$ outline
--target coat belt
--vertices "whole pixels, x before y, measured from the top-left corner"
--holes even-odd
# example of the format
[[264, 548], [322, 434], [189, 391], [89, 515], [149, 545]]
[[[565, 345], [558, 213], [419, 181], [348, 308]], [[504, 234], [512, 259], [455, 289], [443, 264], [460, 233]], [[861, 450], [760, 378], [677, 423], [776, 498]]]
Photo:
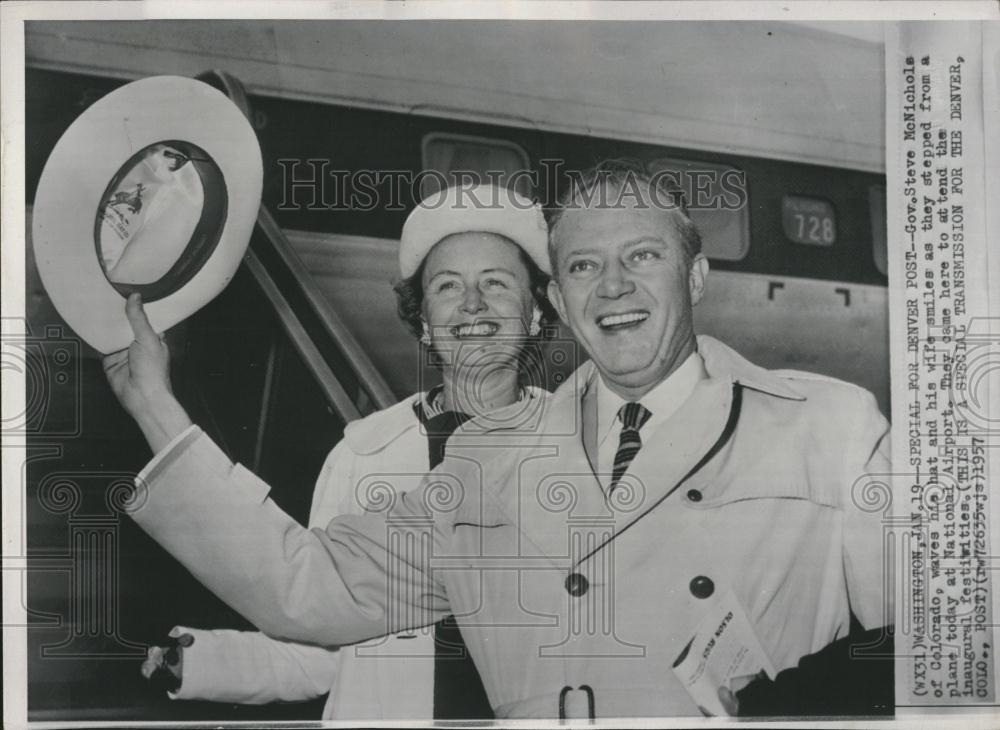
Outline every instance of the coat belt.
[[507, 719], [602, 719], [648, 717], [653, 718], [668, 715], [691, 716], [702, 717], [693, 701], [671, 702], [670, 692], [666, 684], [660, 687], [640, 686], [627, 689], [617, 688], [604, 688], [581, 683], [553, 689], [549, 692], [502, 704], [494, 708], [496, 718]]

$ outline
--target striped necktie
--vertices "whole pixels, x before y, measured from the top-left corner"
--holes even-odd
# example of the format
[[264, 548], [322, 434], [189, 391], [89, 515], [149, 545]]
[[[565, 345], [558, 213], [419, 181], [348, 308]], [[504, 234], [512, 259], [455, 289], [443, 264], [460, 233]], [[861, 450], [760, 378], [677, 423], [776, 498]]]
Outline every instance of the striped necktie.
[[650, 411], [637, 402], [628, 402], [621, 407], [617, 415], [622, 424], [619, 445], [614, 460], [611, 483], [608, 490], [609, 494], [615, 487], [642, 446], [640, 435], [640, 429], [652, 415]]

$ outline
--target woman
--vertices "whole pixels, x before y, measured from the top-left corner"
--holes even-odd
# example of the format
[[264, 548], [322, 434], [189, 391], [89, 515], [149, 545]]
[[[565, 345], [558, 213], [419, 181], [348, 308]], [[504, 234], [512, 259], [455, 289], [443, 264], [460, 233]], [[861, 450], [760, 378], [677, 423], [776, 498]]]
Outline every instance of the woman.
[[[451, 188], [423, 201], [406, 220], [400, 242], [400, 283], [395, 286], [399, 315], [442, 371], [442, 385], [347, 426], [343, 439], [331, 452], [316, 484], [309, 527], [323, 527], [338, 513], [360, 513], [366, 505], [366, 476], [379, 473], [413, 475], [411, 484], [392, 485], [400, 491], [415, 487], [423, 475], [441, 461], [445, 440], [467, 420], [523, 399], [527, 407], [540, 406], [546, 395], [537, 383], [538, 343], [556, 316], [545, 295], [549, 276], [545, 224], [540, 210], [523, 196], [487, 185], [472, 188]], [[447, 621], [433, 627], [337, 650], [273, 640], [259, 633], [174, 627], [171, 648], [153, 647], [142, 669], [144, 676], [162, 681], [174, 698], [250, 703], [307, 700], [329, 692], [323, 719], [380, 719], [488, 718], [493, 716], [474, 665], [466, 656], [456, 625]], [[113, 388], [126, 407], [127, 354], [117, 353], [104, 363]]]

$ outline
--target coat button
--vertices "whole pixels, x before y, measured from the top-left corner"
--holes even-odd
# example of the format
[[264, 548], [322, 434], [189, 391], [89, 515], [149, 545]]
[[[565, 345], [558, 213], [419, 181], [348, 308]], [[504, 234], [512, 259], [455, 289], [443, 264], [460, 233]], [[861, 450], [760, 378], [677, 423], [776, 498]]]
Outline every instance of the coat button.
[[700, 502], [702, 499], [702, 494], [699, 490], [695, 489], [689, 489], [686, 494], [687, 499], [692, 502]]
[[571, 596], [578, 597], [586, 594], [589, 588], [589, 582], [586, 577], [578, 573], [572, 573], [567, 578], [565, 582], [565, 588]]
[[706, 576], [700, 575], [692, 579], [689, 585], [690, 591], [696, 598], [703, 599], [710, 597], [714, 591], [714, 582]]

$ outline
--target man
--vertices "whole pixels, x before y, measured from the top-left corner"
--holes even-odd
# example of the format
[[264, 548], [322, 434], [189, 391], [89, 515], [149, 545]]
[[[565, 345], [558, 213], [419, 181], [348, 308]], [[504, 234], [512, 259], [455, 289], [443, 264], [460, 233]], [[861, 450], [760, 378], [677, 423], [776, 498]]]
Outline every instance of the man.
[[476, 422], [480, 431], [451, 437], [446, 458], [417, 491], [397, 495], [385, 515], [337, 518], [323, 531], [305, 531], [267, 500], [268, 487], [239, 465], [233, 465], [204, 434], [193, 428], [169, 393], [162, 346], [133, 301], [128, 311], [138, 339], [129, 352], [129, 377], [112, 384], [161, 457], [148, 476], [148, 489], [134, 519], [215, 592], [271, 636], [323, 644], [348, 643], [431, 622], [454, 612], [498, 717], [609, 717], [699, 714], [699, 707], [671, 671], [704, 616], [719, 601], [733, 602], [744, 613], [775, 669], [785, 670], [848, 632], [852, 612], [866, 629], [890, 623], [882, 587], [881, 513], [859, 508], [855, 493], [865, 474], [887, 472], [887, 426], [869, 393], [845, 383], [805, 373], [768, 372], [749, 363], [720, 342], [694, 334], [692, 310], [706, 293], [707, 264], [695, 226], [659, 182], [639, 169], [611, 167], [587, 173], [550, 219], [551, 299], [591, 358], [548, 401], [539, 419], [526, 423], [502, 411]]

